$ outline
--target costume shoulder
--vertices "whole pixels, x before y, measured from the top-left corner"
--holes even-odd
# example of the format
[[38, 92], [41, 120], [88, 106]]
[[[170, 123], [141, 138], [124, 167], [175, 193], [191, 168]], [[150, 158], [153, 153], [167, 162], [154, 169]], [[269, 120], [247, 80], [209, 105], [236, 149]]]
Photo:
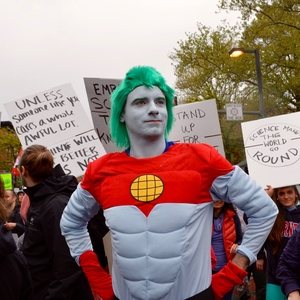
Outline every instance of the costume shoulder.
[[126, 156], [125, 152], [120, 152], [122, 153], [116, 152], [112, 153], [109, 153], [102, 156], [97, 159], [96, 160], [89, 163], [83, 179], [81, 183], [82, 188], [86, 190], [86, 186], [89, 186], [92, 178], [93, 178], [93, 174], [94, 174], [103, 168], [103, 167], [110, 159], [114, 158], [118, 159], [118, 157], [122, 157]]
[[178, 143], [173, 146], [177, 147], [179, 152], [184, 151], [191, 151], [200, 159], [211, 167], [218, 170], [233, 170], [234, 167], [232, 165], [229, 161], [220, 154], [216, 148], [210, 145], [203, 143], [198, 144], [186, 143]]

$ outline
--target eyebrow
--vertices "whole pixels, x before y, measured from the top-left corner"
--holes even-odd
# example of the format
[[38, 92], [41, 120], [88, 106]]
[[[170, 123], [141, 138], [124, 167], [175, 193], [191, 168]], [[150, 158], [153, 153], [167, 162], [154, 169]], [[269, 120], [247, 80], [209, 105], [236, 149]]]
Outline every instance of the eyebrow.
[[135, 98], [133, 101], [145, 100], [149, 98], [146, 97], [141, 97], [143, 98]]
[[[148, 97], [144, 96], [146, 97], [136, 98], [132, 101], [144, 100], [148, 99]], [[154, 99], [156, 100], [162, 100], [160, 99], [165, 100], [167, 99], [163, 96], [159, 96]]]

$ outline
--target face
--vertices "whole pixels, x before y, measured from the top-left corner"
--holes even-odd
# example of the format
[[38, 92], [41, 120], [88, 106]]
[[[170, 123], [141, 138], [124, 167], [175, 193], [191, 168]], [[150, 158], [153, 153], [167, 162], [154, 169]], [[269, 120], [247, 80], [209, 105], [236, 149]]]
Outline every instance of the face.
[[21, 205], [24, 195], [24, 193], [18, 193], [18, 203]]
[[134, 139], [159, 137], [163, 136], [167, 124], [168, 116], [165, 97], [162, 91], [157, 87], [150, 88], [143, 86], [139, 86], [128, 95], [123, 114], [120, 119], [120, 121], [125, 123], [129, 137], [132, 143]]
[[214, 201], [213, 206], [214, 204], [214, 209], [221, 209], [224, 205], [225, 201], [221, 200], [217, 200], [219, 201]]
[[9, 206], [16, 201], [16, 197], [12, 191], [8, 190], [6, 190], [4, 196], [5, 205], [8, 206]]
[[278, 201], [284, 206], [286, 207], [290, 207], [294, 206], [297, 200], [296, 197], [296, 193], [294, 189], [294, 187], [290, 186], [286, 187], [283, 187], [278, 189], [277, 194]]

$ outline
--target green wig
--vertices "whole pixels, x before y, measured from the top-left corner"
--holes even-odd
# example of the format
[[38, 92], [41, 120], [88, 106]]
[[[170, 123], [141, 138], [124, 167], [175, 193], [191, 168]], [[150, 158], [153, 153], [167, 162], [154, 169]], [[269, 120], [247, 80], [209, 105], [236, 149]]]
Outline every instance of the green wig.
[[172, 127], [173, 121], [173, 113], [172, 109], [175, 92], [171, 87], [167, 85], [165, 80], [159, 72], [152, 67], [146, 66], [137, 66], [128, 71], [125, 77], [111, 95], [111, 114], [109, 123], [112, 139], [118, 148], [126, 148], [130, 147], [130, 142], [125, 122], [120, 122], [120, 118], [123, 112], [126, 102], [128, 94], [132, 92], [136, 87], [143, 86], [150, 87], [157, 86], [164, 94], [166, 98], [166, 104], [168, 115], [168, 119], [165, 132], [165, 136], [166, 138]]

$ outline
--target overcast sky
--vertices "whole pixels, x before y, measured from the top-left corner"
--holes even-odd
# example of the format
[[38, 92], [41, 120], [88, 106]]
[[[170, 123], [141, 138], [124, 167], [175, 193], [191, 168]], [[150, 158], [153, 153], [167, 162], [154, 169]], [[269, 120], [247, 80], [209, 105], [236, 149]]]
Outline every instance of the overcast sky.
[[1, 121], [10, 120], [3, 104], [70, 82], [88, 114], [88, 104], [83, 79], [85, 77], [114, 78], [121, 79], [130, 68], [137, 65], [149, 65], [155, 67], [166, 79], [169, 84], [174, 87], [175, 78], [171, 61], [168, 57], [180, 40], [185, 40], [186, 34], [196, 32], [198, 22], [214, 28], [221, 24], [221, 20], [227, 19], [233, 25], [237, 18], [237, 14], [223, 12], [218, 14], [218, 0], [154, 0], [148, 1], [138, 0], [6, 0], [0, 0], [0, 63], [0, 110], [2, 114]]

